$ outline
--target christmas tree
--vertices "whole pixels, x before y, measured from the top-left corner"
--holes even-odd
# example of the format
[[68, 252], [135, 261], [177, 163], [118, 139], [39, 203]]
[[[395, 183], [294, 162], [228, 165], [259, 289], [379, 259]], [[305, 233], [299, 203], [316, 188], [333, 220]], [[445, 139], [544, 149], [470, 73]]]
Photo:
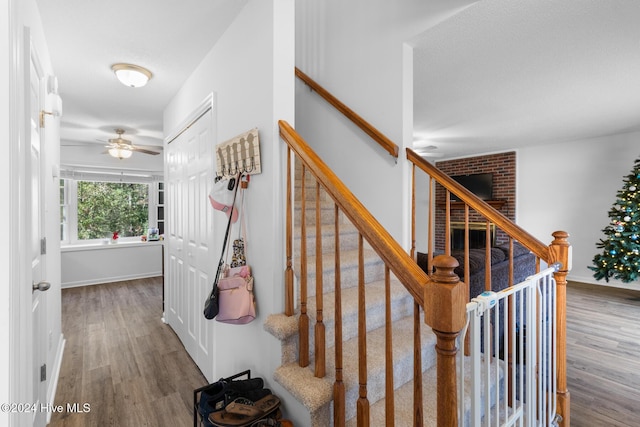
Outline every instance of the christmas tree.
[[602, 253], [595, 256], [593, 260], [594, 266], [588, 267], [595, 271], [594, 277], [599, 280], [603, 278], [608, 282], [611, 277], [618, 279], [626, 283], [636, 280], [640, 275], [640, 159], [636, 159], [633, 171], [623, 179], [623, 188], [617, 192], [617, 200], [608, 213], [611, 223], [602, 230], [609, 238], [602, 239], [596, 244], [597, 248], [603, 249]]

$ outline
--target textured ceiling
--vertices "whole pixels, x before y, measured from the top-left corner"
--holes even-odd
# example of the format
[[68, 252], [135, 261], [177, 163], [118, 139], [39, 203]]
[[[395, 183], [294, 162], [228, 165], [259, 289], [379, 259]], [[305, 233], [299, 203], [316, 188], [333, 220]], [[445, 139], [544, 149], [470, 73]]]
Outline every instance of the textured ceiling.
[[451, 156], [499, 150], [521, 146], [587, 138], [640, 130], [640, 2], [635, 0], [482, 0], [421, 35], [414, 43], [414, 104], [415, 138], [425, 140], [420, 144], [439, 147], [431, 151]]
[[[248, 0], [168, 0], [142, 1], [112, 0], [107, 1], [65, 0], [63, 5], [59, 1], [37, 0], [54, 69], [59, 81], [59, 91], [63, 101], [63, 113], [61, 124], [62, 145], [91, 143], [103, 151], [103, 144], [97, 141], [115, 137], [114, 128], [121, 127], [128, 132], [124, 135], [138, 145], [162, 145], [162, 117], [164, 109], [181, 85], [215, 43]], [[132, 63], [149, 69], [155, 75], [145, 87], [137, 89], [126, 87], [117, 81], [110, 66], [118, 62]]]
[[[437, 148], [433, 151], [447, 157], [493, 151], [531, 144], [538, 144], [640, 130], [640, 0], [481, 0], [414, 39], [414, 124], [416, 137]], [[140, 145], [162, 145], [162, 112], [181, 84], [211, 48], [248, 0], [205, 0], [109, 1], [65, 0], [64, 5], [50, 0], [37, 0], [64, 107], [61, 134], [63, 145], [92, 144], [97, 152], [105, 148], [97, 141], [115, 137], [113, 128], [122, 127], [133, 142]], [[155, 75], [146, 87], [134, 89], [123, 86], [115, 78], [110, 68], [115, 62], [130, 62], [149, 68]]]

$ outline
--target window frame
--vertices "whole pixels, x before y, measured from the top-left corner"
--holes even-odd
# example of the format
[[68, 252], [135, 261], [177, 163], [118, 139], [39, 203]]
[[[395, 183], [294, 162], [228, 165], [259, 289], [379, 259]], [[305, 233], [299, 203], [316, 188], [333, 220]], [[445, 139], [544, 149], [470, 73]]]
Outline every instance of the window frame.
[[[64, 200], [65, 204], [60, 207], [67, 207], [66, 224], [66, 236], [61, 236], [61, 245], [84, 245], [103, 244], [109, 241], [109, 236], [103, 238], [78, 240], [78, 181], [148, 184], [148, 201], [147, 214], [148, 227], [157, 226], [158, 189], [163, 181], [162, 176], [136, 173], [125, 174], [124, 172], [114, 173], [90, 171], [61, 171], [61, 179], [64, 179], [64, 186], [59, 186], [64, 189], [64, 195], [60, 198]], [[120, 237], [117, 242], [141, 242], [141, 236], [131, 236], [129, 237]], [[61, 217], [61, 226], [64, 226], [63, 219]]]

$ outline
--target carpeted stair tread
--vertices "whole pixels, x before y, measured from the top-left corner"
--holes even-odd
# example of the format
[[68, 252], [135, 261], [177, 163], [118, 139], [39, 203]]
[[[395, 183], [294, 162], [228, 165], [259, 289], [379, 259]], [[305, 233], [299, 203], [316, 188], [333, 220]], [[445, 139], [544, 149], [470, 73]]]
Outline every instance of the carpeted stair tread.
[[[383, 280], [366, 284], [365, 298], [366, 302], [367, 324], [368, 330], [376, 329], [384, 325], [385, 317], [385, 284]], [[343, 340], [349, 339], [357, 335], [358, 295], [358, 287], [342, 289], [342, 303]], [[399, 281], [394, 279], [390, 281], [391, 311], [393, 321], [413, 314], [413, 300], [409, 293]], [[326, 328], [326, 341], [332, 344], [334, 340], [335, 324], [335, 291], [323, 294], [323, 322]], [[314, 325], [316, 321], [316, 297], [307, 299], [307, 312], [310, 321], [310, 325]], [[313, 328], [311, 328], [311, 342], [313, 342]]]
[[[348, 222], [340, 225], [339, 234], [340, 247], [341, 251], [357, 249], [359, 232], [353, 224]], [[335, 247], [335, 227], [333, 223], [331, 224], [322, 224], [321, 231], [321, 235], [322, 253], [334, 253]], [[316, 230], [314, 226], [308, 228], [306, 240], [307, 256], [315, 256], [316, 250]], [[301, 240], [300, 235], [302, 234], [297, 226], [294, 231], [294, 250], [296, 254], [300, 254]]]
[[[357, 249], [353, 250], [341, 251], [340, 262], [341, 271], [340, 276], [343, 289], [358, 285], [359, 254]], [[363, 249], [365, 283], [381, 280], [384, 278], [384, 263], [376, 253], [370, 249]], [[332, 292], [335, 288], [335, 255], [332, 253], [327, 254], [325, 252], [322, 256], [322, 275], [323, 293]], [[316, 285], [315, 281], [316, 273], [316, 256], [307, 256], [307, 287], [308, 295], [312, 296], [316, 294]], [[300, 269], [297, 262], [294, 268], [298, 269], [293, 273], [298, 276]]]
[[[327, 348], [326, 357], [326, 377], [321, 379], [313, 379], [313, 387], [309, 383], [314, 368], [313, 347], [309, 367], [301, 368], [295, 363], [282, 366], [274, 372], [274, 378], [312, 412], [325, 409], [333, 397], [331, 392], [335, 376], [335, 364], [334, 347]], [[413, 314], [393, 323], [393, 350], [394, 384], [397, 388], [411, 379], [413, 368]], [[367, 392], [370, 399], [375, 402], [384, 396], [385, 385], [384, 381], [385, 361], [385, 327], [367, 333], [367, 361], [368, 379]], [[358, 338], [353, 338], [343, 342], [343, 371], [347, 403], [347, 419], [355, 415], [355, 404], [358, 394]], [[421, 331], [422, 359], [423, 370], [427, 369], [435, 363], [435, 337], [428, 326], [422, 324]]]
[[[423, 373], [422, 379], [423, 389], [423, 422], [425, 427], [437, 427], [437, 369], [435, 365]], [[396, 427], [413, 427], [413, 379], [395, 390], [394, 397], [394, 422]], [[385, 400], [382, 399], [370, 405], [370, 427], [385, 427]], [[469, 391], [471, 386], [470, 377], [471, 379], [470, 359], [465, 356], [465, 389], [467, 393], [465, 397], [465, 420], [461, 425], [469, 427], [470, 408], [471, 404]], [[494, 381], [490, 387], [491, 406], [495, 406], [495, 397], [496, 385]], [[346, 427], [357, 427], [357, 419], [354, 417], [346, 421]], [[491, 363], [490, 378], [495, 379], [497, 364]], [[501, 366], [498, 373], [499, 381], [503, 381], [504, 371]], [[481, 376], [482, 385], [481, 390], [485, 389], [485, 376]]]

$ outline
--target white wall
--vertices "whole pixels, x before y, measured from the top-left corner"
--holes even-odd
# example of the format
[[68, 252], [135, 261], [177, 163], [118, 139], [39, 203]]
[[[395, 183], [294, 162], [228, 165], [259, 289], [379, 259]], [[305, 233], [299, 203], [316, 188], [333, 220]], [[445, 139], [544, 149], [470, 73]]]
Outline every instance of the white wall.
[[62, 249], [61, 259], [62, 269], [62, 288], [99, 284], [150, 277], [162, 276], [162, 243], [158, 242], [136, 243], [123, 243], [88, 246], [69, 246]]
[[296, 65], [304, 72], [401, 147], [397, 165], [391, 156], [301, 83], [297, 81], [296, 96], [296, 128], [301, 134], [390, 233], [406, 246], [408, 229], [406, 210], [409, 204], [407, 169], [404, 148], [412, 144], [412, 68], [411, 51], [403, 44], [472, 1], [402, 1], [401, 4], [384, 0], [362, 1], [328, 1], [320, 2], [306, 0], [297, 2], [296, 19]]
[[[573, 247], [573, 267], [568, 279], [588, 283], [607, 285], [605, 281], [596, 281], [589, 267], [594, 256], [601, 251], [594, 245], [605, 236], [601, 230], [610, 223], [608, 212], [616, 200], [616, 194], [622, 187], [622, 180], [633, 168], [634, 160], [640, 156], [640, 132], [519, 149], [517, 155], [517, 222], [541, 241], [548, 244], [552, 241], [551, 232], [558, 230], [567, 231], [570, 235], [569, 240]], [[637, 289], [638, 283], [625, 284], [613, 279], [608, 285]]]
[[[185, 83], [164, 111], [164, 136], [175, 134], [184, 119], [211, 93], [215, 94], [215, 115], [216, 143], [220, 143], [255, 127], [259, 129], [262, 174], [252, 176], [247, 193], [246, 207], [250, 240], [254, 243], [249, 248], [248, 257], [255, 279], [258, 318], [250, 325], [238, 326], [214, 323], [214, 377], [218, 378], [251, 368], [253, 376], [262, 376], [268, 381], [280, 361], [280, 343], [263, 332], [262, 325], [268, 314], [283, 312], [283, 272], [285, 267], [283, 253], [283, 190], [282, 186], [284, 145], [279, 139], [277, 120], [284, 119], [293, 124], [294, 32], [294, 0], [250, 0], [233, 23]], [[211, 252], [217, 257], [210, 262], [216, 263], [224, 235], [226, 216], [218, 215], [214, 222], [214, 237], [218, 244]], [[242, 339], [238, 339], [238, 332], [242, 332]]]

